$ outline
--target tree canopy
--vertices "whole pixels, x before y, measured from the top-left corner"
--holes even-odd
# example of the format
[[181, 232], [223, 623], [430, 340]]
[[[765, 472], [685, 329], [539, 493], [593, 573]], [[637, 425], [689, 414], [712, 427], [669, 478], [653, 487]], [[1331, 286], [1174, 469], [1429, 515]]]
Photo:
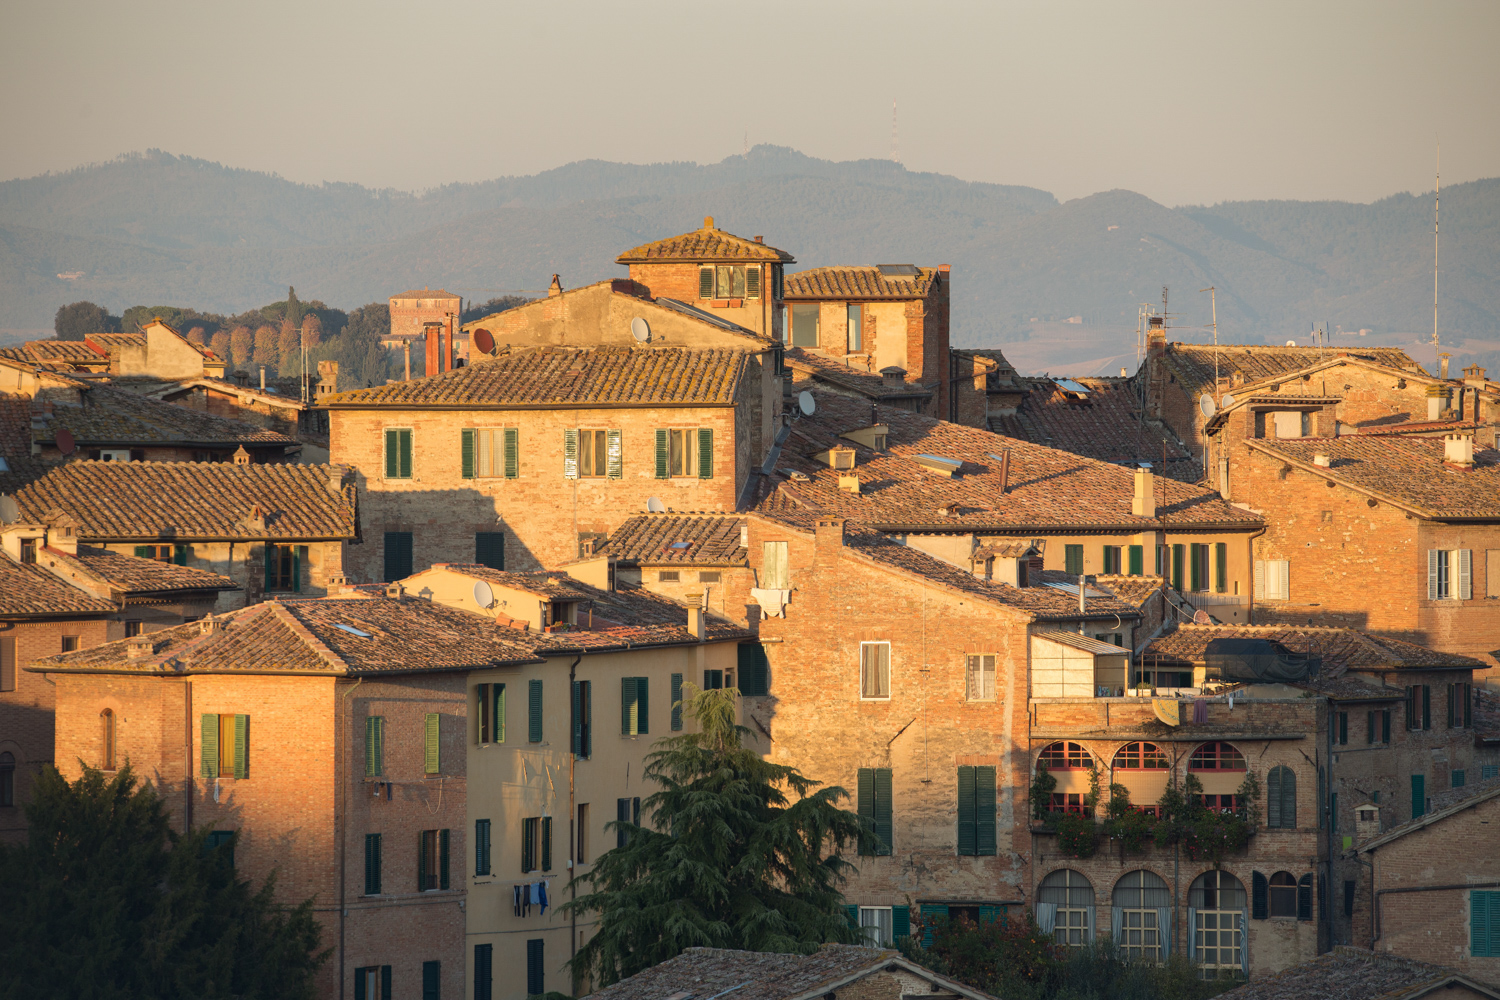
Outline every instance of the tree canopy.
[[56, 340], [80, 341], [92, 333], [118, 332], [121, 328], [121, 318], [110, 315], [104, 307], [88, 301], [79, 301], [60, 307], [55, 315], [54, 327]]
[[842, 852], [873, 836], [873, 830], [837, 804], [848, 796], [842, 787], [821, 787], [794, 768], [769, 762], [741, 743], [749, 731], [735, 723], [738, 690], [699, 690], [683, 703], [684, 715], [697, 721], [697, 731], [657, 741], [644, 770], [645, 779], [661, 787], [642, 803], [652, 825], [614, 822], [626, 842], [600, 856], [591, 870], [573, 883], [593, 887], [564, 908], [598, 916], [598, 930], [574, 959], [575, 970], [592, 972], [596, 983], [608, 985], [696, 946], [808, 954], [827, 942], [857, 943], [858, 931], [848, 921], [840, 888], [852, 867]]
[[233, 862], [235, 837], [213, 845], [206, 829], [179, 836], [172, 830], [163, 804], [149, 783], [139, 785], [128, 764], [110, 779], [90, 768], [72, 785], [51, 767], [40, 776], [27, 811], [30, 837], [24, 845], [0, 848], [0, 966], [0, 1000], [47, 1000], [79, 997], [166, 1000], [209, 998], [312, 998], [314, 973], [332, 950], [319, 953], [320, 926], [312, 915], [311, 900], [289, 909], [274, 902], [274, 875], [257, 890], [237, 875]]

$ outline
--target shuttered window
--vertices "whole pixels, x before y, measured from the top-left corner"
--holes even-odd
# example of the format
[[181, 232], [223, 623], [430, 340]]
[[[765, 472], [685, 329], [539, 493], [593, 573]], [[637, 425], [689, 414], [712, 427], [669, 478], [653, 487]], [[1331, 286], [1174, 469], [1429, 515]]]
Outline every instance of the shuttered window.
[[996, 821], [996, 768], [992, 766], [966, 766], [958, 767], [957, 780], [957, 816], [957, 854], [971, 856], [988, 856], [997, 854]]
[[621, 735], [643, 735], [649, 733], [649, 679], [644, 677], [626, 677], [621, 679], [622, 688], [621, 701]]
[[1472, 725], [1472, 687], [1467, 683], [1447, 684], [1447, 728], [1466, 728]]
[[440, 772], [440, 715], [436, 713], [426, 713], [424, 719], [424, 774], [436, 774]]
[[1470, 890], [1471, 919], [1470, 924], [1470, 949], [1472, 957], [1500, 957], [1500, 891]]
[[1428, 550], [1428, 600], [1472, 600], [1472, 550], [1437, 550]]
[[543, 681], [539, 679], [528, 680], [528, 742], [539, 743], [543, 741]]
[[762, 272], [760, 266], [750, 266], [745, 268], [745, 298], [756, 299], [760, 297]]
[[1227, 543], [1214, 543], [1215, 563], [1215, 580], [1214, 589], [1216, 593], [1226, 593], [1228, 589], [1228, 568]]
[[237, 779], [248, 779], [249, 745], [249, 716], [244, 714], [204, 714], [200, 721], [201, 745], [200, 769], [203, 778], [233, 777]]
[[507, 428], [466, 428], [461, 431], [461, 469], [463, 478], [518, 478], [519, 464], [519, 428]]
[[1282, 764], [1270, 769], [1267, 779], [1267, 826], [1271, 828], [1296, 829], [1296, 776], [1294, 771]]
[[1308, 921], [1313, 920], [1313, 875], [1305, 874], [1298, 880], [1297, 891], [1297, 920]]
[[1071, 576], [1077, 576], [1084, 574], [1084, 548], [1081, 544], [1075, 545], [1065, 545], [1065, 572]]
[[474, 1000], [493, 1000], [492, 988], [493, 980], [492, 968], [493, 952], [493, 944], [477, 944], [474, 948]]
[[763, 543], [763, 558], [759, 586], [768, 589], [789, 589], [788, 543], [784, 541], [769, 541]]
[[365, 868], [364, 895], [381, 895], [381, 840], [382, 836], [379, 832], [365, 835]]
[[446, 828], [439, 830], [427, 830], [419, 832], [418, 859], [418, 891], [430, 891], [449, 888], [449, 864], [448, 860], [449, 832]]
[[572, 737], [571, 750], [576, 757], [587, 758], [591, 756], [591, 681], [574, 681], [572, 685], [571, 719]]
[[441, 963], [437, 960], [423, 961], [422, 970], [422, 1000], [441, 1000]]
[[264, 558], [264, 576], [265, 590], [279, 592], [301, 592], [301, 568], [305, 560], [306, 546], [277, 545], [269, 543], [263, 546]]
[[699, 267], [699, 283], [698, 298], [703, 299], [710, 299], [714, 297], [714, 269], [710, 267]]
[[1172, 544], [1171, 549], [1171, 586], [1180, 592], [1185, 591], [1186, 575], [1186, 569], [1185, 565], [1187, 552], [1186, 546], [1182, 544]]
[[630, 798], [617, 798], [617, 848], [623, 848], [629, 843], [629, 832], [621, 825], [628, 823], [638, 827], [640, 823], [640, 805], [641, 801], [639, 797]]
[[860, 647], [860, 697], [866, 699], [887, 699], [891, 697], [890, 674], [890, 656], [891, 646], [889, 642], [861, 642]]
[[15, 637], [0, 637], [0, 692], [16, 691], [17, 675], [16, 641]]
[[1268, 918], [1269, 887], [1267, 878], [1261, 871], [1252, 871], [1251, 915], [1252, 919], [1263, 920]]
[[1256, 600], [1289, 600], [1289, 570], [1290, 564], [1288, 560], [1254, 560], [1254, 596]]
[[1425, 775], [1419, 774], [1413, 774], [1410, 779], [1411, 785], [1411, 818], [1416, 819], [1426, 814], [1425, 779]]
[[1129, 575], [1137, 576], [1143, 575], [1144, 560], [1143, 562], [1144, 548], [1142, 545], [1131, 545], [1128, 549], [1128, 571]]
[[[738, 645], [737, 673], [741, 695], [762, 696], [769, 694], [769, 665], [764, 646], [757, 642], [746, 642]], [[676, 722], [673, 728], [680, 728], [680, 712], [674, 715]]]
[[365, 761], [365, 775], [371, 777], [383, 775], [383, 758], [384, 718], [380, 716], [368, 716], [366, 720]]
[[682, 696], [683, 674], [674, 672], [670, 677], [671, 725], [672, 731], [681, 731], [683, 727], [682, 703]]
[[412, 477], [412, 429], [386, 429], [385, 434], [385, 479], [408, 479]]
[[475, 532], [475, 563], [491, 568], [501, 570], [505, 570], [505, 536], [503, 532]]
[[539, 836], [540, 817], [530, 817], [522, 819], [521, 840], [521, 873], [528, 873], [537, 869], [537, 851]]
[[529, 939], [526, 943], [526, 987], [528, 996], [538, 996], [546, 992], [545, 987], [544, 939]]
[[1107, 575], [1121, 574], [1121, 546], [1105, 545], [1102, 549], [1102, 572]]
[[354, 971], [354, 1000], [392, 1000], [392, 967], [388, 965], [357, 968]]
[[888, 768], [859, 768], [857, 779], [857, 802], [858, 814], [871, 822], [877, 842], [873, 847], [861, 847], [859, 854], [866, 855], [889, 856], [892, 852], [893, 837], [892, 820], [892, 771]]
[[383, 555], [385, 582], [392, 582], [403, 579], [411, 575], [413, 570], [413, 536], [411, 532], [399, 531], [384, 532], [384, 551]]
[[491, 875], [491, 821], [487, 819], [476, 819], [475, 824], [475, 875]]

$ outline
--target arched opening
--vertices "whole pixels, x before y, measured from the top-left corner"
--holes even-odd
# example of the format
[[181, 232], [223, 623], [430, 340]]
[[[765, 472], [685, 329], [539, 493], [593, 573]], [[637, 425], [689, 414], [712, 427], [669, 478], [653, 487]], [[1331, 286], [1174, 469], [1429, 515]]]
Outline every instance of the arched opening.
[[1223, 979], [1244, 976], [1248, 958], [1244, 945], [1246, 893], [1241, 882], [1227, 872], [1211, 870], [1202, 874], [1191, 885], [1188, 902], [1192, 953], [1189, 957], [1199, 969], [1201, 979]]
[[101, 729], [101, 743], [100, 766], [101, 770], [112, 771], [116, 769], [115, 762], [115, 716], [111, 709], [106, 708], [100, 713]]
[[1131, 806], [1151, 815], [1159, 815], [1159, 802], [1168, 785], [1170, 773], [1170, 761], [1164, 750], [1153, 742], [1132, 742], [1120, 748], [1113, 759], [1111, 783], [1122, 785], [1129, 791]]
[[1086, 811], [1085, 800], [1091, 790], [1090, 773], [1093, 763], [1093, 758], [1086, 749], [1076, 742], [1057, 741], [1044, 748], [1038, 758], [1039, 765], [1044, 767], [1055, 777], [1056, 784], [1051, 795], [1050, 811], [1082, 814]]
[[1080, 873], [1068, 868], [1050, 873], [1040, 884], [1036, 899], [1037, 921], [1044, 932], [1050, 931], [1058, 944], [1071, 947], [1081, 947], [1089, 942], [1095, 922], [1095, 904], [1093, 887], [1089, 880]]
[[1237, 792], [1245, 777], [1246, 767], [1245, 759], [1238, 749], [1226, 742], [1209, 742], [1197, 746], [1189, 760], [1188, 769], [1198, 780], [1203, 787], [1202, 800], [1207, 808], [1224, 812], [1235, 812], [1239, 806]]
[[1297, 880], [1290, 872], [1276, 872], [1270, 877], [1268, 890], [1269, 902], [1269, 916], [1274, 917], [1297, 917]]
[[14, 776], [15, 772], [15, 759], [13, 754], [8, 751], [0, 752], [0, 807], [15, 806]]
[[1138, 870], [1124, 874], [1116, 884], [1112, 896], [1112, 919], [1114, 940], [1124, 956], [1132, 959], [1157, 962], [1166, 958], [1169, 949], [1170, 931], [1171, 894], [1166, 882], [1156, 874], [1145, 870]]

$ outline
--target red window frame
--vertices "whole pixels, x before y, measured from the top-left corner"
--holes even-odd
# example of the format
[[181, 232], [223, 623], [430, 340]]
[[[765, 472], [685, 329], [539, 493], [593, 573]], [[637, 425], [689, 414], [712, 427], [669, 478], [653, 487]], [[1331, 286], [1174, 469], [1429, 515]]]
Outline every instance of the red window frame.
[[[1127, 744], [1119, 749], [1114, 756], [1113, 769], [1119, 771], [1143, 771], [1170, 770], [1171, 765], [1165, 752], [1156, 744], [1146, 741], [1138, 741]], [[1147, 766], [1148, 761], [1160, 763]]]
[[1227, 813], [1237, 812], [1239, 808], [1239, 796], [1231, 794], [1216, 795], [1212, 794], [1202, 794], [1201, 798], [1204, 806], [1209, 810]]
[[1189, 772], [1203, 772], [1214, 773], [1247, 771], [1244, 755], [1229, 743], [1220, 741], [1213, 741], [1200, 745], [1191, 755], [1188, 768]]
[[1081, 815], [1085, 815], [1084, 793], [1061, 793], [1053, 792], [1051, 798], [1050, 811], [1056, 813], [1071, 813]]
[[1158, 805], [1138, 805], [1132, 804], [1130, 807], [1132, 810], [1154, 818], [1161, 818], [1161, 807]]
[[1056, 741], [1044, 748], [1039, 758], [1039, 762], [1052, 772], [1070, 770], [1089, 770], [1092, 760], [1090, 753], [1078, 743], [1069, 741]]

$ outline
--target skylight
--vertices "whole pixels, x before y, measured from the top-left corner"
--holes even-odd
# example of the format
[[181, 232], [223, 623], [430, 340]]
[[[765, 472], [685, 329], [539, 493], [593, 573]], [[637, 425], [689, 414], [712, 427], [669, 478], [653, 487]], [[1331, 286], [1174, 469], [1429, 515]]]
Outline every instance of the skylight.
[[963, 464], [961, 460], [930, 454], [918, 454], [914, 459], [919, 465], [949, 477], [956, 475], [960, 470]]
[[877, 266], [878, 272], [885, 277], [916, 277], [920, 272], [916, 266], [911, 264], [883, 264]]
[[373, 634], [343, 623], [335, 623], [334, 627], [361, 638], [372, 638]]
[[693, 542], [689, 541], [678, 541], [669, 544], [668, 548], [676, 550], [682, 550], [690, 548]]
[[1054, 382], [1066, 392], [1087, 396], [1091, 391], [1089, 388], [1072, 379], [1064, 378], [1055, 378]]
[[10, 471], [8, 464], [3, 456], [0, 456], [0, 472], [6, 472]]

